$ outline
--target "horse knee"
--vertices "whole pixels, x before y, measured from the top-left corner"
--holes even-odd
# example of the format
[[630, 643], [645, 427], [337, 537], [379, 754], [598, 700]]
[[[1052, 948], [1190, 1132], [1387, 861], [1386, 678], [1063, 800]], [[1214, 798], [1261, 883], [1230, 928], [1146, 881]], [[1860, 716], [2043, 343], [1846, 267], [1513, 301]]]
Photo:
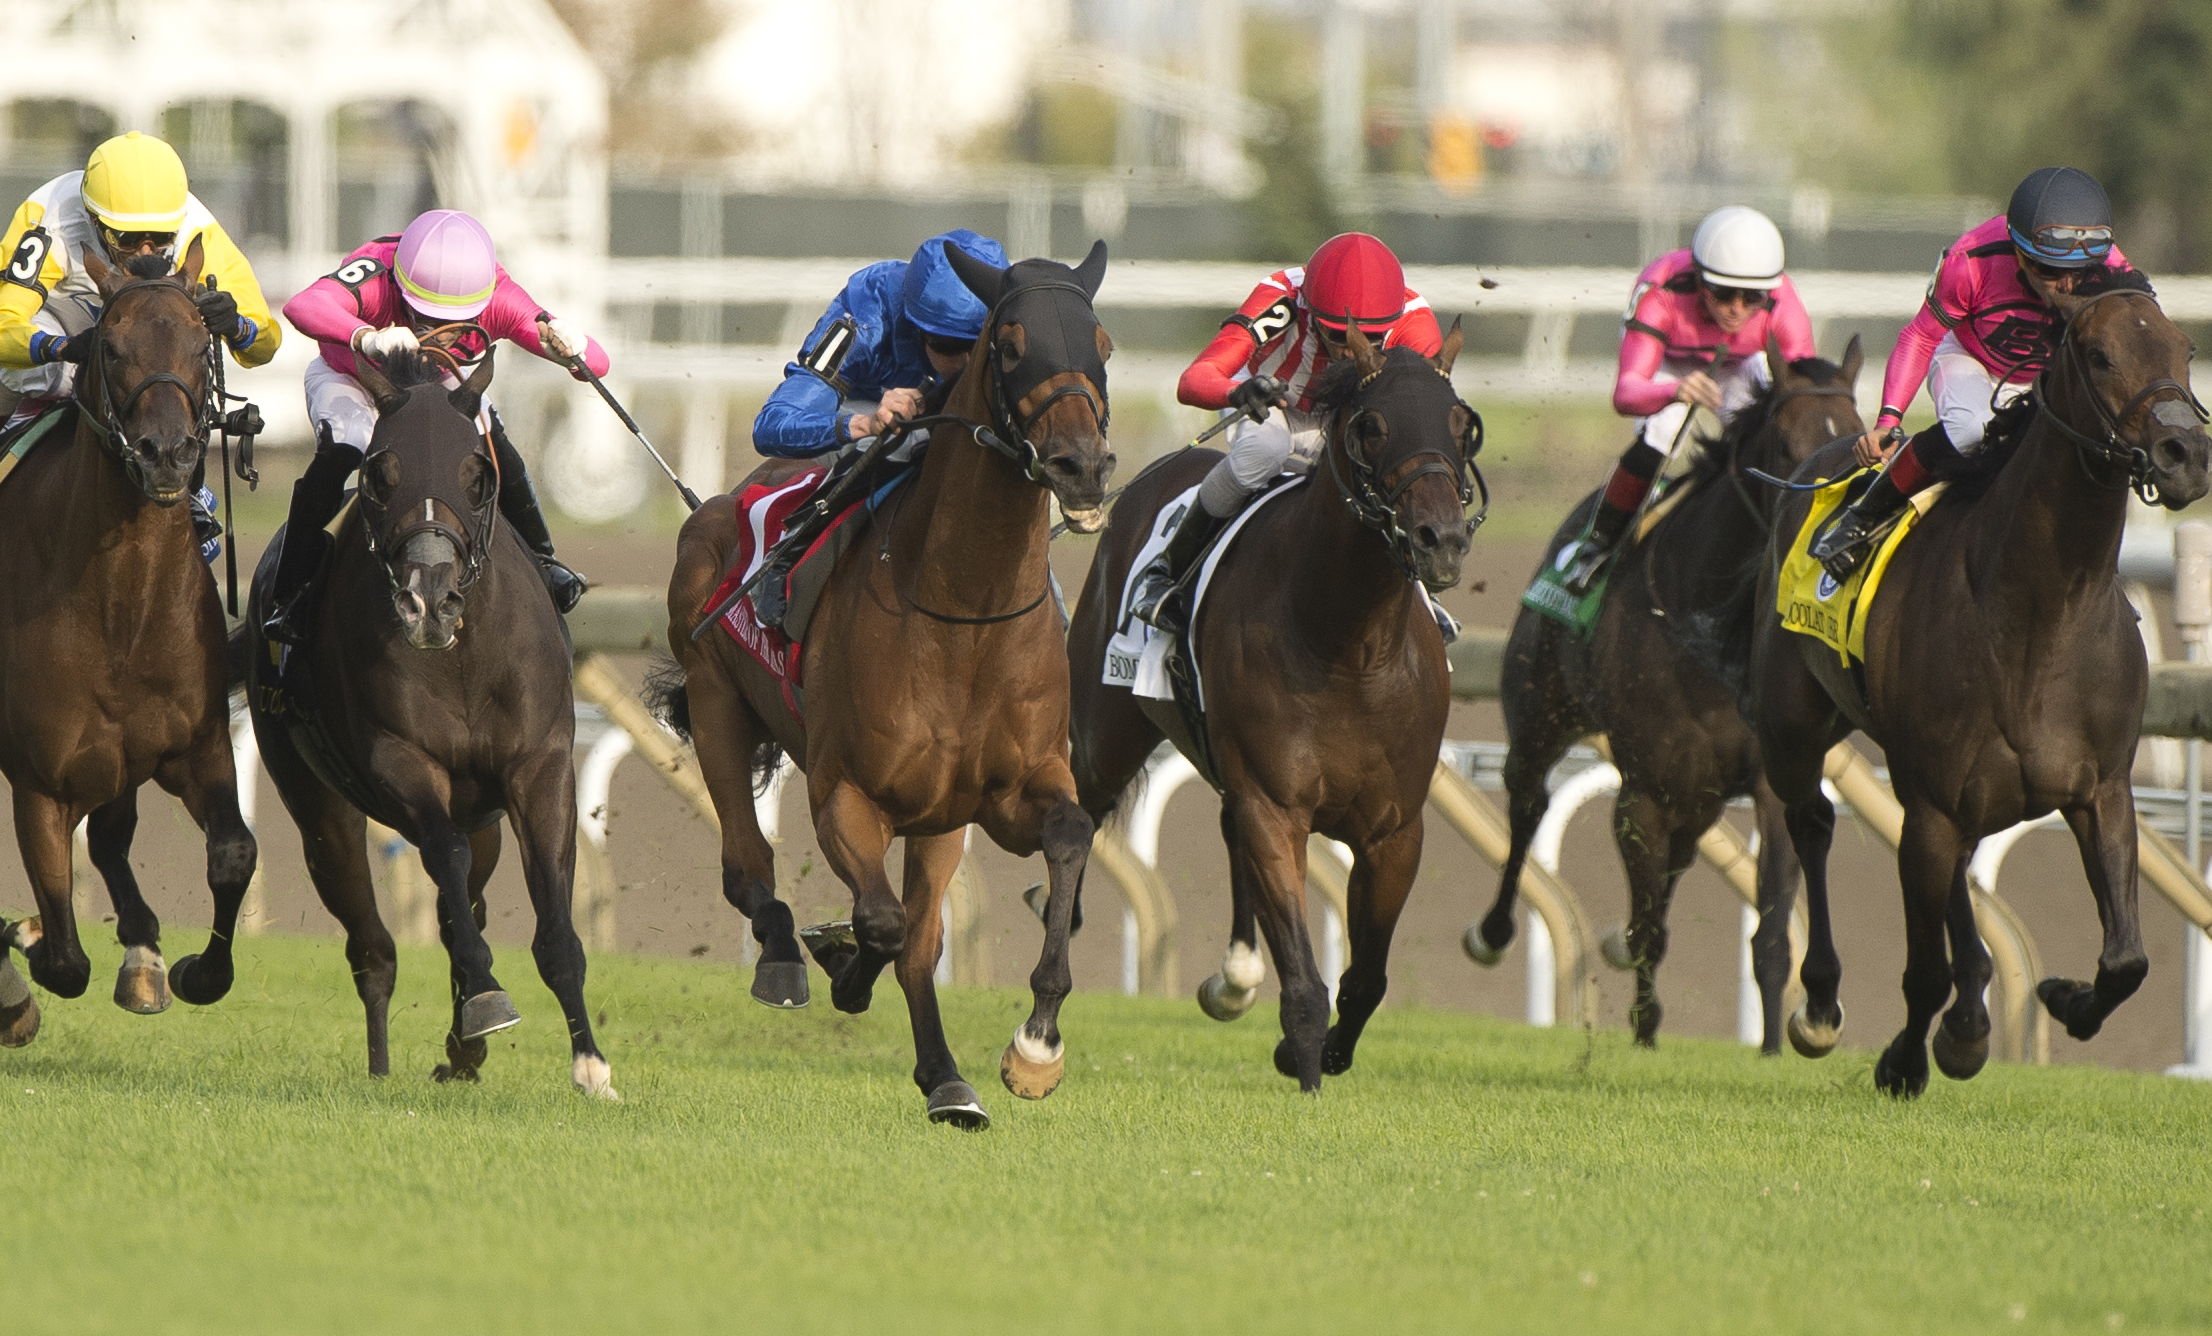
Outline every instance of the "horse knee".
[[866, 901], [855, 909], [852, 920], [855, 937], [861, 948], [874, 954], [889, 957], [901, 955], [905, 943], [906, 918], [903, 906], [896, 900], [885, 899]]

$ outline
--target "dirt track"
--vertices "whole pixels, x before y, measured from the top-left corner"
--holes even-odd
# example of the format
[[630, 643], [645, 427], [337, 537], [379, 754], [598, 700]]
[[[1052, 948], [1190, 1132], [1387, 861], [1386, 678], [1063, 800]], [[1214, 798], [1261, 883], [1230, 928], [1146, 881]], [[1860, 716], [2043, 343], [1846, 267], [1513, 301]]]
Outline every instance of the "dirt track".
[[[609, 814], [609, 855], [619, 883], [616, 940], [624, 949], [734, 963], [739, 960], [743, 921], [720, 900], [715, 834], [637, 760], [617, 774]], [[1523, 1015], [1525, 957], [1518, 948], [1497, 971], [1478, 970], [1460, 953], [1458, 934], [1492, 897], [1496, 874], [1440, 822], [1431, 820], [1423, 870], [1399, 930], [1390, 973], [1392, 1002]], [[1835, 904], [1851, 1045], [1876, 1046], [1900, 1024], [1901, 918], [1893, 859], [1885, 845], [1855, 822], [1843, 823], [1835, 847]], [[1661, 977], [1666, 1034], [1734, 1034], [1740, 902], [1717, 876], [1701, 867], [1685, 877], [1673, 908], [1671, 953]], [[2142, 911], [2153, 970], [2143, 989], [2090, 1045], [2053, 1035], [2053, 1059], [2155, 1069], [2179, 1060], [2182, 920], [2145, 886]], [[1171, 806], [1160, 857], [1182, 924], [1180, 993], [1215, 967], [1227, 928], [1226, 867], [1212, 797], [1193, 786]], [[2084, 975], [2095, 965], [2097, 918], [2069, 838], [2062, 831], [2029, 835], [2007, 863], [2003, 892], [2028, 923], [2050, 972]], [[136, 859], [152, 901], [168, 922], [171, 955], [198, 948], [207, 918], [201, 854], [180, 806], [155, 793], [146, 799]], [[1033, 963], [1041, 931], [1016, 894], [1043, 873], [1041, 859], [1020, 863], [991, 848], [974, 855], [987, 894], [982, 946], [990, 983], [1021, 984]], [[334, 927], [307, 887], [295, 831], [265, 781], [258, 799], [268, 929], [328, 934]], [[1538, 549], [1534, 541], [1479, 535], [1464, 584], [1445, 603], [1470, 625], [1506, 625]], [[1600, 926], [1621, 920], [1626, 893], [1609, 835], [1609, 803], [1585, 807], [1570, 829], [1562, 870]], [[778, 880], [803, 921], [841, 915], [849, 902], [816, 853], [797, 786], [785, 799]], [[491, 928], [507, 984], [528, 1017], [553, 1019], [550, 998], [530, 983], [528, 901], [511, 857], [491, 883]], [[570, 538], [563, 548], [579, 568], [603, 583], [657, 585], [665, 579], [671, 543], [653, 532], [612, 530]], [[1078, 988], [1116, 989], [1120, 978], [1119, 907], [1103, 879], [1094, 879], [1086, 932], [1076, 942]], [[119, 958], [111, 933], [95, 925], [108, 914], [97, 884], [78, 893], [96, 966], [93, 991], [73, 1006], [105, 1006], [106, 976]], [[1450, 737], [1503, 740], [1495, 706], [1476, 702], [1455, 707]], [[31, 902], [19, 861], [0, 861], [0, 911], [24, 912]], [[1600, 1023], [1622, 1027], [1629, 994], [1627, 976], [1606, 971]], [[1257, 1054], [1274, 1042], [1271, 1007], [1242, 1022]], [[1077, 587], [1088, 549], [1070, 544], [1058, 559], [1063, 585]], [[329, 961], [334, 980], [346, 967], [334, 944]], [[1079, 1033], [1083, 1006], [1076, 1000], [1067, 1021]], [[751, 1005], [733, 982], [728, 1005]], [[253, 968], [250, 942], [241, 953], [245, 973]], [[634, 681], [643, 658], [623, 664]]]

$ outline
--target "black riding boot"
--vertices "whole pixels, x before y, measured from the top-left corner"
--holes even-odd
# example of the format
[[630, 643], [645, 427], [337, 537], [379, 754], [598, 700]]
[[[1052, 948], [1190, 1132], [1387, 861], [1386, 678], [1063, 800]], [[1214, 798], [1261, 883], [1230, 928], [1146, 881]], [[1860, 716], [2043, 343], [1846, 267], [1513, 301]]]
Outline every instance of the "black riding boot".
[[832, 521], [854, 501], [866, 496], [904, 464], [881, 456], [871, 459], [861, 450], [848, 450], [835, 458], [808, 501], [787, 520], [783, 533], [768, 549], [761, 572], [755, 577], [751, 596], [757, 621], [763, 626], [781, 629], [789, 609], [788, 578], [795, 565]]
[[1129, 614], [1173, 635], [1186, 632], [1190, 610], [1187, 595], [1182, 592], [1183, 581], [1213, 538], [1229, 521], [1215, 516], [1194, 501], [1178, 524], [1162, 553], [1136, 576]]
[[311, 585], [326, 556], [331, 540], [326, 528], [343, 506], [345, 484], [363, 457], [355, 447], [331, 443], [326, 436], [302, 477], [296, 483], [266, 604], [271, 611], [261, 627], [266, 638], [295, 646], [305, 642], [316, 605]]
[[1665, 459], [1665, 455], [1638, 437], [1620, 458], [1596, 509], [1589, 534], [1583, 540], [1560, 583], [1572, 594], [1586, 594], [1608, 562], [1639, 509]]
[[558, 612], [564, 615], [573, 609], [588, 587], [588, 582], [558, 559], [524, 461], [513, 446], [496, 411], [490, 412], [490, 433], [501, 476], [499, 511], [539, 563], [541, 574]]
[[1909, 495], [1896, 485], [1890, 469], [1882, 471], [1855, 502], [1844, 508], [1810, 545], [1809, 553], [1839, 583], [1847, 580], [1870, 557], [1876, 540], [1906, 503]]

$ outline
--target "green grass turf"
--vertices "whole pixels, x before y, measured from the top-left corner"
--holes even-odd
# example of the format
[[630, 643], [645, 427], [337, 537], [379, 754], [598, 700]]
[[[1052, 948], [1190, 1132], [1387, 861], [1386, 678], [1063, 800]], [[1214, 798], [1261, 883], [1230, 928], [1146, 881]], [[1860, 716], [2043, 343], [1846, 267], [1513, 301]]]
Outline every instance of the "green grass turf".
[[45, 1004], [45, 1029], [31, 1048], [0, 1053], [0, 1180], [7, 1197], [0, 1330], [9, 1333], [736, 1331], [1631, 1331], [1640, 1332], [2201, 1331], [2212, 1324], [2212, 1087], [2094, 1070], [2001, 1068], [1899, 1105], [1872, 1091], [1869, 1053], [1763, 1061], [1733, 1044], [1670, 1039], [1659, 1053], [1634, 1052], [1622, 1032], [1540, 1032], [1497, 1021], [1385, 1008], [1354, 1070], [1309, 1100], [1272, 1072], [1273, 1005], [1218, 1027], [1185, 1002], [1078, 994], [1067, 1007], [1070, 1071], [1056, 1096], [1027, 1105], [998, 1086], [994, 1064], [1027, 999], [1007, 990], [948, 992], [947, 1027], [996, 1124], [974, 1136], [924, 1122], [900, 996], [887, 979], [873, 1014], [849, 1019], [826, 1007], [774, 1014], [746, 1000], [742, 971], [660, 959], [601, 956], [589, 987], [624, 1104], [596, 1105], [571, 1094], [559, 1015], [518, 951], [501, 961], [526, 1022], [497, 1039], [481, 1086], [427, 1083], [444, 1023], [442, 956], [404, 955], [391, 1080], [363, 1076], [358, 1010], [335, 942], [257, 937], [242, 944], [240, 985], [220, 1006], [141, 1019], [104, 1001], [112, 946], [86, 999]]

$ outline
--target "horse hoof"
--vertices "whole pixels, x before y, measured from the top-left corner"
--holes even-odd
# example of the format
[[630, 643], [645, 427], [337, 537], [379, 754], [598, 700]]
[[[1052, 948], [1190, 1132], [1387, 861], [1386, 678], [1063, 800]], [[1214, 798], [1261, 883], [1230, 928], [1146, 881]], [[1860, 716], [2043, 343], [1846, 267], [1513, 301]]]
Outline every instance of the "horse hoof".
[[477, 1040], [518, 1024], [521, 1018], [505, 991], [495, 989], [466, 998], [462, 1004], [459, 1037], [464, 1043]]
[[10, 923], [0, 920], [0, 946], [11, 947], [17, 951], [27, 952], [43, 938], [42, 917], [35, 916]]
[[480, 1080], [479, 1072], [474, 1067], [457, 1067], [448, 1063], [441, 1063], [434, 1067], [430, 1075], [433, 1081], [441, 1084], [453, 1081], [462, 1081], [474, 1083]]
[[1479, 923], [1470, 925], [1462, 935], [1462, 946], [1467, 956], [1475, 963], [1486, 968], [1496, 966], [1503, 959], [1507, 942], [1493, 946], [1484, 938]]
[[1324, 1041], [1321, 1065], [1323, 1076], [1340, 1076], [1350, 1071], [1354, 1063], [1354, 1049], [1352, 1044], [1342, 1041], [1336, 1028], [1332, 1026]]
[[1204, 1014], [1215, 1021], [1224, 1022], [1233, 1021], [1248, 1013], [1256, 999], [1256, 989], [1236, 989], [1230, 986], [1222, 974], [1216, 973], [1204, 980], [1197, 991], [1197, 1000]]
[[749, 995], [758, 1003], [776, 1009], [797, 1009], [806, 1007], [810, 1000], [809, 981], [804, 963], [796, 961], [763, 962], [756, 965]]
[[1018, 1028], [1002, 1056], [1000, 1073], [1007, 1090], [1025, 1100], [1040, 1100], [1052, 1094], [1063, 1078], [1065, 1069], [1064, 1044], [1047, 1045], [1030, 1037], [1025, 1027]]
[[1877, 1061], [1874, 1077], [1878, 1089], [1895, 1099], [1907, 1100], [1919, 1097], [1925, 1090], [1927, 1079], [1924, 1062], [1918, 1072], [1902, 1070], [1903, 1064], [1893, 1059], [1894, 1044], [1891, 1049], [1886, 1049]]
[[2103, 1018], [2090, 1003], [2094, 994], [2093, 986], [2082, 981], [2049, 976], [2037, 985], [2037, 995], [2053, 1018], [2061, 1022], [2070, 1037], [2080, 1040], [2091, 1039], [2100, 1031]]
[[989, 1116], [979, 1103], [975, 1092], [966, 1082], [955, 1079], [942, 1084], [932, 1091], [928, 1098], [927, 1116], [932, 1123], [948, 1123], [965, 1131], [985, 1131], [990, 1125]]
[[148, 1015], [159, 1014], [171, 1006], [172, 996], [159, 953], [144, 947], [132, 947], [127, 950], [125, 962], [118, 972], [113, 997], [117, 1006], [133, 1014]]
[[4, 952], [0, 950], [0, 1047], [17, 1048], [29, 1044], [37, 1034], [41, 1019], [40, 1012], [28, 984]]
[[1600, 953], [1607, 965], [1618, 971], [1628, 971], [1636, 968], [1637, 961], [1626, 940], [1625, 927], [1615, 923], [1602, 934], [1599, 943]]
[[[1045, 882], [1037, 882], [1026, 888], [1021, 897], [1024, 903], [1041, 923], [1045, 922], [1049, 901], [1049, 885]], [[1070, 936], [1078, 935], [1084, 922], [1081, 904], [1079, 900], [1071, 916]]]
[[198, 953], [179, 958], [168, 967], [167, 988], [177, 997], [194, 1006], [205, 1006], [220, 1001], [229, 991], [233, 981], [232, 971], [226, 967], [221, 970], [207, 964]]
[[834, 980], [857, 951], [857, 936], [853, 925], [848, 919], [802, 927], [797, 934], [800, 942], [814, 959]]
[[1825, 1057], [1837, 1046], [1843, 1024], [1843, 1009], [1839, 1003], [1837, 1010], [1837, 1020], [1833, 1025], [1811, 1021], [1803, 1006], [1792, 1012], [1786, 1024], [1786, 1031], [1791, 1045], [1800, 1056], [1813, 1059]]
[[1987, 1033], [1977, 1040], [1971, 1041], [1955, 1039], [1946, 1026], [1937, 1025], [1931, 1047], [1936, 1066], [1947, 1078], [1964, 1081], [1975, 1076], [1986, 1064], [1991, 1049]]
[[576, 1054], [572, 1061], [572, 1085], [585, 1096], [610, 1102], [621, 1102], [621, 1096], [611, 1084], [611, 1068], [601, 1054]]

